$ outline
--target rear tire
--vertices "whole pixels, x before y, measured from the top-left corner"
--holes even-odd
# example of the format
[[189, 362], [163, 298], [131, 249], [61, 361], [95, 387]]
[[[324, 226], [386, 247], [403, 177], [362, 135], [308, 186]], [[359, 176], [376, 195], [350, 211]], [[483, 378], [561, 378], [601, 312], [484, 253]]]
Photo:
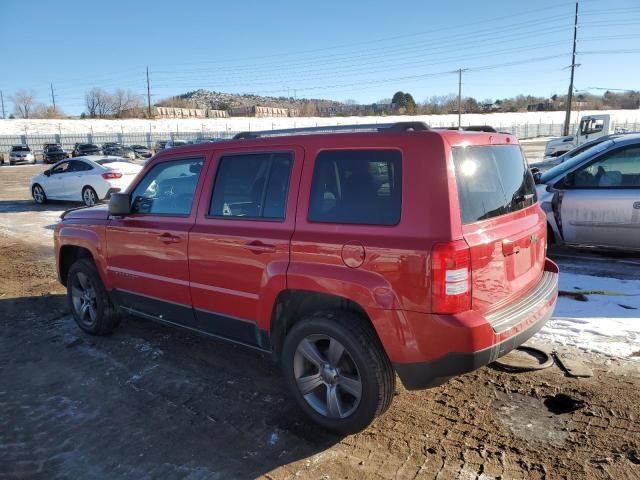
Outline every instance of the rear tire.
[[82, 193], [82, 197], [84, 205], [89, 207], [97, 204], [99, 199], [95, 191], [92, 187], [87, 186], [83, 188]]
[[363, 430], [378, 416], [385, 412], [391, 404], [395, 389], [395, 374], [390, 362], [370, 324], [358, 314], [349, 311], [331, 310], [318, 312], [301, 320], [293, 326], [284, 341], [281, 358], [285, 382], [300, 408], [315, 422], [325, 428], [341, 434], [351, 434]]
[[84, 332], [94, 335], [104, 335], [109, 333], [120, 324], [121, 317], [118, 311], [111, 301], [93, 262], [89, 259], [83, 258], [76, 261], [69, 270], [67, 281], [67, 296], [75, 321]]

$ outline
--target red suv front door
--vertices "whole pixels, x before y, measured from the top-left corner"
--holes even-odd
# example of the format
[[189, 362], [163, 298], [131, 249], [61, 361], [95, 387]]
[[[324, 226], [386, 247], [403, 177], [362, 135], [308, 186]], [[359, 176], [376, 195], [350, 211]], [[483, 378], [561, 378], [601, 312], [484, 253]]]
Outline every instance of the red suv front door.
[[190, 233], [189, 248], [189, 267], [191, 279], [191, 293], [198, 330], [253, 346], [268, 348], [265, 332], [268, 328], [272, 305], [278, 293], [286, 287], [286, 273], [289, 262], [289, 246], [295, 223], [296, 200], [303, 159], [303, 149], [291, 146], [270, 147], [267, 151], [255, 153], [242, 149], [216, 151], [211, 170], [205, 183], [195, 224]]
[[124, 217], [112, 219], [106, 229], [108, 266], [107, 272], [119, 301], [125, 309], [131, 309], [136, 313], [175, 323], [192, 324], [193, 317], [189, 287], [188, 252], [188, 234], [195, 221], [197, 201], [202, 185], [200, 175], [205, 159], [187, 157], [162, 161], [151, 168], [135, 187], [131, 195], [131, 214]]

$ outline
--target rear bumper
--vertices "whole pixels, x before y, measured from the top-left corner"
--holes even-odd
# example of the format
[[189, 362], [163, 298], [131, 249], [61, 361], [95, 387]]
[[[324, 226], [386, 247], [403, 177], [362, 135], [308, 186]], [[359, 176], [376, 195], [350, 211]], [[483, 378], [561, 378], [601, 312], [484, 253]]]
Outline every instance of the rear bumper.
[[478, 325], [476, 314], [474, 320], [475, 326], [471, 328], [459, 327], [450, 332], [456, 335], [456, 339], [451, 338], [451, 342], [457, 341], [458, 345], [469, 345], [475, 347], [467, 351], [451, 351], [432, 359], [412, 363], [393, 362], [394, 367], [406, 388], [410, 390], [421, 389], [439, 385], [446, 381], [450, 377], [472, 371], [494, 361], [525, 342], [541, 329], [552, 315], [557, 300], [558, 284], [558, 268], [553, 262], [547, 260], [544, 273], [539, 283], [527, 294], [516, 302], [505, 307], [482, 318], [484, 325]]

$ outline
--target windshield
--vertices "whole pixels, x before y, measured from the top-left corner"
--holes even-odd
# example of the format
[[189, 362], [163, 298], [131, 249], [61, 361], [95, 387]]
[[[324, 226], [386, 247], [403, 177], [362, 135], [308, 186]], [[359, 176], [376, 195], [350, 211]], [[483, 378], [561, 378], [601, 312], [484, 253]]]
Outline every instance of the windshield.
[[612, 139], [593, 146], [581, 152], [577, 155], [570, 159], [542, 173], [538, 178], [537, 183], [545, 183], [571, 170], [576, 166], [580, 164], [585, 160], [600, 152], [604, 151], [614, 143]]
[[81, 149], [87, 150], [92, 149], [97, 149], [99, 148], [95, 145], [91, 144], [83, 144], [78, 147]]
[[30, 150], [31, 149], [27, 146], [14, 146], [13, 148], [12, 146], [12, 151], [17, 152], [29, 152]]

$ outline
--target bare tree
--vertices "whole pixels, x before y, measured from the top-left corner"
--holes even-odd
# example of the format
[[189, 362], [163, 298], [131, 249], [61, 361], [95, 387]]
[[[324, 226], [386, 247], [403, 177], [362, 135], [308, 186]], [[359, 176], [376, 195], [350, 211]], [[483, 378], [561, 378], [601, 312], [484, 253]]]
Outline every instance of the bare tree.
[[98, 103], [97, 94], [98, 88], [94, 87], [89, 91], [85, 93], [85, 103], [87, 108], [87, 112], [90, 118], [95, 118], [97, 113]]
[[139, 109], [143, 104], [141, 96], [134, 93], [130, 90], [125, 91], [122, 89], [117, 89], [111, 97], [112, 113], [115, 117], [121, 118], [128, 112]]
[[18, 90], [13, 96], [12, 100], [14, 104], [14, 111], [16, 115], [20, 117], [25, 119], [30, 118], [30, 115], [34, 107], [36, 95], [34, 91], [27, 92], [25, 89]]
[[63, 118], [65, 115], [61, 110], [50, 105], [38, 104], [33, 109], [32, 118], [52, 119], [56, 119]]

